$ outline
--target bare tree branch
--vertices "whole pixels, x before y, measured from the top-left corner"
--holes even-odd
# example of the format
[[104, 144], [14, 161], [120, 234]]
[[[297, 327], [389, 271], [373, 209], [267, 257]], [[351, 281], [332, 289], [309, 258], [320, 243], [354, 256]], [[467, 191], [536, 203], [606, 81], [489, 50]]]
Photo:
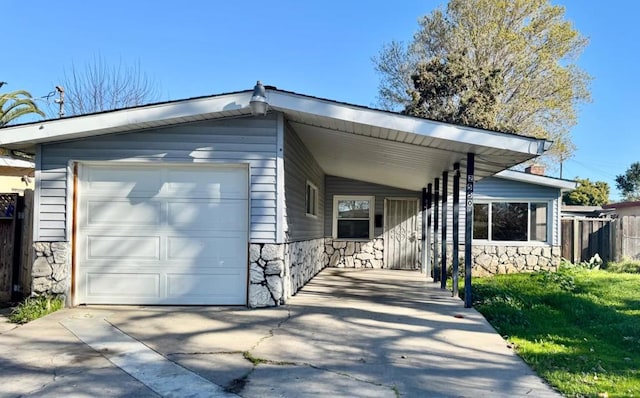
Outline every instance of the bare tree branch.
[[159, 96], [158, 83], [141, 70], [139, 62], [132, 64], [125, 64], [121, 59], [115, 64], [109, 64], [103, 57], [99, 56], [79, 68], [74, 62], [70, 68], [64, 70], [60, 85], [64, 87], [66, 93], [65, 102], [67, 114], [74, 115], [91, 113], [140, 105], [158, 100]]

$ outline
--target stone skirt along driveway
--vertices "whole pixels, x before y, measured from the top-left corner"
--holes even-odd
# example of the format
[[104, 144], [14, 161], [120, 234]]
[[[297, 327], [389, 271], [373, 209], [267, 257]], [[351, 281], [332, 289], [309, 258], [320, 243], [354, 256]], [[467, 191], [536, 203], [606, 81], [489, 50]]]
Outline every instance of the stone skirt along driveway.
[[424, 278], [419, 272], [407, 271], [325, 269], [283, 307], [258, 310], [189, 308], [181, 309], [162, 308], [116, 311], [107, 319], [121, 330], [190, 370], [244, 397], [314, 397], [318, 396], [433, 397], [559, 397], [545, 384], [508, 348], [506, 343], [474, 309], [463, 309], [463, 303]]

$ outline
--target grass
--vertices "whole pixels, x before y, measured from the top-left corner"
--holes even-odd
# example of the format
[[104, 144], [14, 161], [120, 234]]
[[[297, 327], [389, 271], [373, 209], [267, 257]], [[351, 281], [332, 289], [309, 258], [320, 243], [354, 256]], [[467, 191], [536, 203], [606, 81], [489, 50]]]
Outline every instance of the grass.
[[257, 366], [263, 363], [267, 363], [267, 360], [253, 356], [251, 352], [250, 351], [247, 351], [243, 352], [243, 357], [250, 362], [255, 366]]
[[559, 391], [569, 397], [596, 397], [600, 396], [619, 397], [640, 397], [640, 274], [613, 273], [608, 271], [566, 267], [557, 273], [544, 272], [529, 274], [500, 275], [486, 278], [475, 278], [473, 283], [474, 305], [500, 333], [512, 343], [516, 351], [538, 374]]
[[59, 298], [47, 296], [38, 296], [36, 297], [31, 297], [26, 299], [13, 309], [8, 318], [11, 323], [23, 324], [39, 318], [63, 308], [63, 301]]

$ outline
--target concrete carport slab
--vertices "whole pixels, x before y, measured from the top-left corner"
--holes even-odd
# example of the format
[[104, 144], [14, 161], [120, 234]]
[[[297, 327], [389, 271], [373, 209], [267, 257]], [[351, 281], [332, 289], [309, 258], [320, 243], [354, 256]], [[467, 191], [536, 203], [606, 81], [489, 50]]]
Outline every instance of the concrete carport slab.
[[401, 396], [458, 397], [471, 397], [558, 396], [555, 392], [541, 381], [508, 347], [506, 343], [476, 310], [464, 308], [460, 300], [452, 298], [450, 292], [437, 288], [414, 271], [388, 271], [329, 269], [317, 276], [290, 304], [291, 317], [285, 327], [274, 330], [274, 337], [266, 340], [252, 351], [255, 356], [285, 363], [309, 363], [315, 367], [347, 375], [355, 379], [389, 387]]
[[93, 350], [62, 325], [84, 320], [104, 322], [172, 362], [232, 394], [244, 397], [312, 397], [316, 396], [435, 397], [559, 397], [508, 348], [506, 343], [474, 309], [465, 309], [462, 302], [429, 282], [419, 272], [403, 271], [324, 269], [285, 306], [261, 310], [227, 307], [94, 307], [65, 310], [0, 335], [0, 383], [6, 396], [91, 396], [158, 396], [156, 392], [115, 365], [106, 353]]

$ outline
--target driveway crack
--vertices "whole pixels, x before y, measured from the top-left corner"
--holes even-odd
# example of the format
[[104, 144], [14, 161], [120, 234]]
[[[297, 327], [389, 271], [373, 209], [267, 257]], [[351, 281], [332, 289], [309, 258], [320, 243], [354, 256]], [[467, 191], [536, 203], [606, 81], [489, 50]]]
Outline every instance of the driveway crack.
[[246, 351], [244, 352], [249, 352], [252, 350], [256, 349], [261, 343], [270, 338], [274, 337], [274, 331], [279, 329], [287, 322], [291, 319], [291, 309], [287, 307], [287, 317], [279, 322], [276, 326], [270, 329], [269, 330], [266, 335], [261, 338], [251, 347]]

